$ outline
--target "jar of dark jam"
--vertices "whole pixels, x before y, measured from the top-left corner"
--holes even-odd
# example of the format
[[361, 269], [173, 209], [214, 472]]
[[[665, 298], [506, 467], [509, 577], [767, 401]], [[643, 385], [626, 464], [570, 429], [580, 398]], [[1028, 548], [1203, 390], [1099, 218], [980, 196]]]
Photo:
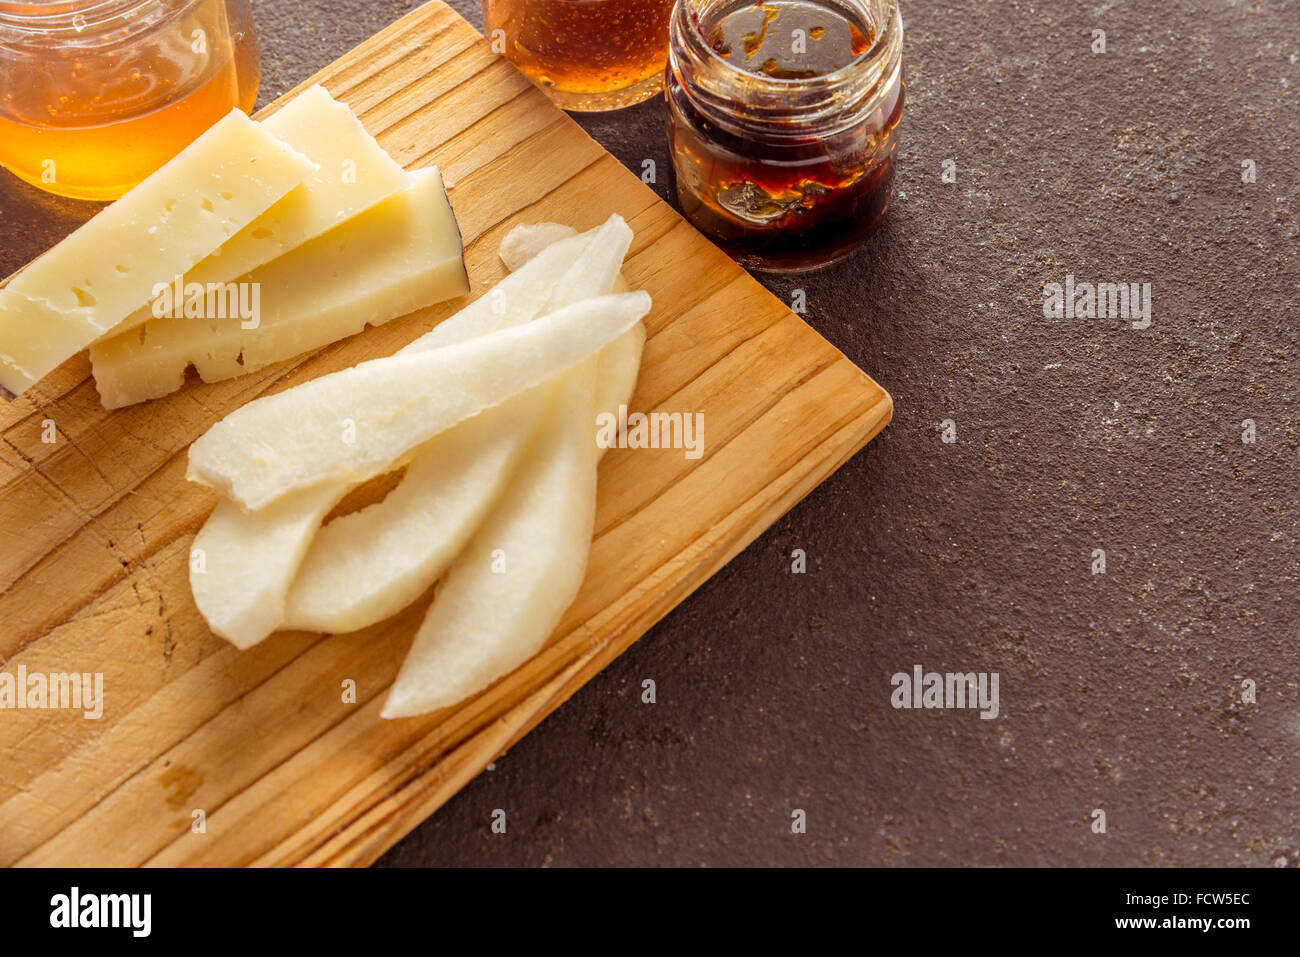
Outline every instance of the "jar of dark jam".
[[848, 255], [877, 225], [889, 203], [904, 95], [901, 18], [894, 0], [677, 0], [670, 25], [666, 91], [669, 134], [679, 206], [695, 225], [746, 266], [766, 271], [795, 272], [816, 268]]

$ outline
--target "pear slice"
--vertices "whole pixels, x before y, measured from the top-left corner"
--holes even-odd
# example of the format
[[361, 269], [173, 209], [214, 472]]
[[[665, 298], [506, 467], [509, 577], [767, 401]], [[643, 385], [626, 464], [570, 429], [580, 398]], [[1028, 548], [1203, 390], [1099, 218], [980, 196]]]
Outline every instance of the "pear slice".
[[[646, 335], [645, 323], [639, 323], [605, 347], [600, 354], [595, 386], [597, 412], [609, 412], [617, 418], [619, 406], [628, 404], [634, 391], [638, 378]], [[606, 450], [601, 448], [598, 454], [602, 456]]]
[[542, 426], [502, 499], [467, 548], [448, 571], [406, 657], [381, 714], [386, 718], [411, 717], [449, 706], [477, 692], [524, 662], [540, 649], [578, 593], [585, 573], [595, 515], [597, 450], [592, 436], [595, 407], [595, 363], [587, 360], [552, 386], [556, 394]]
[[[535, 430], [542, 402], [531, 393], [517, 397], [434, 438], [413, 458], [401, 483], [382, 501], [328, 523], [314, 537], [288, 591], [282, 627], [340, 633], [358, 630], [387, 618], [418, 598], [443, 572], [461, 550], [506, 486]], [[617, 415], [618, 406], [627, 402], [635, 386], [645, 334], [640, 323], [604, 348], [599, 356], [596, 383], [597, 409]], [[285, 501], [319, 493], [315, 488], [286, 497]]]
[[632, 238], [631, 230], [620, 216], [612, 215], [602, 226], [555, 243], [531, 258], [524, 268], [510, 274], [468, 306], [401, 350], [399, 354], [462, 342], [496, 330], [520, 324], [580, 300], [614, 291]]
[[453, 425], [555, 376], [579, 363], [634, 326], [651, 308], [650, 296], [642, 291], [584, 299], [519, 327], [504, 329], [456, 345], [373, 360], [305, 383], [282, 393], [254, 400], [220, 421], [190, 446], [188, 478], [216, 487], [247, 509], [257, 510], [291, 492], [333, 480], [366, 481], [403, 461], [417, 446]]
[[[532, 393], [518, 396], [432, 439], [411, 462], [400, 483], [380, 502], [333, 520], [318, 531], [290, 586], [284, 608], [284, 627], [326, 632], [351, 632], [387, 618], [415, 600], [438, 578], [463, 548], [504, 490], [534, 432], [542, 408]], [[315, 488], [285, 498], [294, 499], [316, 493]]]
[[513, 228], [502, 241], [499, 248], [499, 255], [502, 261], [511, 272], [516, 272], [545, 249], [559, 242], [577, 235], [576, 230], [566, 225], [552, 222], [542, 222], [534, 224], [520, 225]]
[[[544, 385], [437, 436], [416, 453], [399, 485], [381, 502], [329, 523], [317, 534], [287, 592], [284, 627], [336, 632], [354, 631], [389, 617], [418, 597], [446, 570], [503, 490], [534, 430], [548, 387]], [[528, 274], [513, 283], [506, 279], [497, 287], [507, 289], [502, 313], [486, 310], [476, 317], [469, 307], [402, 351], [446, 345], [486, 331], [485, 326], [509, 327], [532, 319], [539, 309], [609, 292], [612, 285], [623, 284], [617, 271], [632, 235], [617, 215], [601, 227], [540, 257], [541, 248], [529, 252]], [[614, 412], [634, 388], [645, 330], [640, 322], [604, 348], [599, 356], [598, 395], [606, 396]], [[566, 240], [575, 235], [571, 228], [550, 224], [549, 234]], [[539, 288], [546, 276], [558, 277], [552, 288]]]
[[352, 487], [346, 482], [331, 482], [288, 496], [260, 511], [248, 513], [226, 498], [220, 501], [192, 543], [190, 555], [190, 584], [196, 605], [212, 631], [242, 649], [253, 646], [283, 625], [286, 591], [324, 517]]
[[[252, 646], [282, 626], [340, 632], [359, 629], [391, 615], [424, 591], [446, 567], [502, 490], [536, 423], [536, 399], [520, 395], [506, 404], [515, 406], [510, 432], [488, 439], [479, 427], [481, 458], [446, 453], [475, 447], [473, 440], [435, 438], [414, 457], [402, 482], [385, 500], [319, 529], [321, 520], [352, 486], [343, 480], [296, 492], [263, 509], [251, 513], [224, 499], [211, 515], [192, 545], [191, 584], [196, 603], [212, 630], [243, 649]], [[616, 215], [603, 225], [558, 248], [531, 251], [525, 274], [502, 281], [509, 291], [504, 311], [471, 305], [401, 352], [446, 345], [529, 320], [553, 301], [547, 284], [569, 273], [587, 276], [587, 284], [569, 283], [573, 293], [589, 297], [610, 291], [610, 253], [624, 255], [632, 234]], [[645, 329], [640, 322], [601, 352], [602, 408], [616, 409], [633, 391]], [[449, 509], [432, 506], [423, 496], [443, 496], [456, 489], [459, 520], [448, 521]], [[596, 241], [607, 253], [599, 258], [585, 252]], [[384, 575], [351, 573], [358, 568], [383, 568]], [[475, 424], [473, 419], [451, 430], [447, 438]], [[574, 231], [558, 226], [567, 239]], [[615, 285], [627, 288], [615, 272]]]
[[[618, 406], [627, 404], [634, 390], [638, 376], [646, 334], [644, 323], [639, 324], [607, 346], [601, 353], [596, 382], [596, 409], [617, 414]], [[498, 252], [502, 262], [513, 272], [537, 268], [539, 256], [557, 248], [564, 249], [578, 235], [572, 227], [554, 222], [542, 222], [515, 226], [502, 241]], [[615, 237], [606, 238], [607, 232], [613, 232], [608, 221], [604, 227], [582, 234], [580, 238], [595, 235], [598, 241], [616, 242]], [[614, 278], [613, 285], [601, 292], [627, 292], [630, 288], [620, 274]], [[615, 216], [610, 219], [622, 222], [620, 217]]]

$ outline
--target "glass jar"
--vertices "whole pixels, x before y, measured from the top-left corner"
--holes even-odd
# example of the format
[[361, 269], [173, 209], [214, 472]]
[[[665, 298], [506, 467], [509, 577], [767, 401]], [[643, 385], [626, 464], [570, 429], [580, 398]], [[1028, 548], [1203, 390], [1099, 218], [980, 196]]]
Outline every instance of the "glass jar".
[[99, 201], [117, 198], [157, 169], [233, 108], [252, 110], [260, 79], [259, 55], [248, 0], [48, 0], [42, 3], [0, 0], [0, 164], [28, 183], [59, 195]]
[[617, 109], [643, 101], [661, 91], [668, 44], [668, 26], [674, 0], [482, 0], [485, 28], [493, 49], [506, 57], [565, 110], [589, 112]]
[[671, 23], [666, 88], [668, 127], [679, 205], [692, 222], [744, 265], [765, 271], [796, 272], [819, 267], [847, 255], [876, 227], [890, 201], [899, 124], [903, 113], [902, 22], [895, 0], [776, 0], [760, 3], [719, 0], [678, 0]]

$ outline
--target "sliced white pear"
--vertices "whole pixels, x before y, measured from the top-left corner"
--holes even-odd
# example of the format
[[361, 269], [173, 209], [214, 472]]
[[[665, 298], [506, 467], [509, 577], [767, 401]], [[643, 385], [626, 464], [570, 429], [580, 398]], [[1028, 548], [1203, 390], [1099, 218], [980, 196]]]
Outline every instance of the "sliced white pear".
[[[536, 427], [536, 414], [547, 386], [539, 386], [530, 394], [521, 395], [434, 438], [416, 453], [399, 485], [383, 501], [327, 524], [314, 539], [288, 591], [284, 623], [288, 627], [343, 632], [360, 629], [395, 614], [425, 591], [456, 556], [503, 489]], [[502, 282], [508, 294], [497, 302], [504, 309], [484, 311], [476, 320], [471, 306], [406, 348], [405, 352], [451, 344], [485, 332], [489, 321], [506, 328], [532, 319], [539, 310], [607, 293], [621, 279], [616, 272], [632, 235], [620, 217], [613, 217], [603, 226], [539, 259], [523, 283]], [[599, 357], [600, 378], [616, 409], [634, 387], [645, 327], [640, 323], [604, 348]], [[569, 227], [559, 227], [565, 240], [576, 235]], [[523, 296], [524, 285], [539, 287]], [[550, 278], [551, 288], [540, 288]]]
[[[639, 323], [604, 348], [600, 354], [596, 378], [596, 408], [598, 412], [608, 412], [617, 417], [619, 406], [628, 404], [634, 391], [639, 373], [646, 334], [644, 323]], [[593, 421], [593, 442], [595, 426]]]
[[227, 499], [221, 500], [192, 543], [190, 557], [190, 585], [197, 606], [212, 631], [243, 649], [253, 646], [283, 625], [286, 590], [323, 518], [350, 489], [349, 482], [326, 483], [287, 497], [263, 509], [249, 514]]
[[[486, 442], [450, 437], [474, 426], [474, 418], [432, 441], [414, 457], [402, 482], [382, 502], [319, 529], [320, 519], [343, 497], [350, 483], [330, 483], [296, 492], [261, 510], [248, 513], [227, 500], [217, 506], [194, 543], [192, 584], [196, 603], [214, 631], [241, 647], [249, 647], [283, 626], [334, 632], [356, 630], [389, 616], [422, 593], [441, 573], [503, 488], [536, 423], [536, 399], [521, 395], [505, 404], [516, 407], [505, 432]], [[481, 309], [475, 322], [473, 305], [439, 326], [439, 335], [419, 339], [402, 352], [451, 344], [491, 330], [489, 326], [511, 326], [531, 319], [551, 301], [550, 284], [575, 267], [588, 278], [586, 287], [571, 285], [572, 292], [591, 297], [608, 291], [609, 264], [592, 269], [592, 257], [582, 255], [592, 242], [601, 242], [606, 250], [626, 249], [631, 233], [617, 216], [603, 226], [551, 252], [514, 285], [505, 310]], [[645, 328], [640, 323], [601, 351], [600, 374], [615, 410], [633, 387]], [[452, 501], [449, 489], [459, 493], [451, 510], [426, 501], [428, 495]], [[446, 454], [458, 444], [462, 452], [479, 445], [481, 455]], [[492, 410], [481, 417], [490, 422], [505, 419]], [[382, 569], [381, 573], [354, 573], [355, 569]], [[470, 434], [485, 436], [481, 426]]]
[[650, 309], [650, 297], [642, 291], [584, 299], [521, 326], [500, 330], [456, 345], [373, 360], [247, 404], [213, 426], [190, 447], [188, 478], [214, 486], [247, 509], [257, 510], [291, 492], [337, 479], [360, 483], [404, 461], [414, 449], [437, 434], [576, 365], [634, 326]]
[[404, 348], [399, 354], [462, 342], [496, 330], [524, 323], [566, 305], [613, 290], [633, 233], [621, 217], [613, 215], [600, 227], [553, 244], [531, 260], [526, 267], [510, 274], [468, 306]]
[[[288, 590], [282, 627], [339, 633], [359, 630], [395, 614], [424, 592], [448, 567], [504, 489], [532, 435], [542, 403], [531, 393], [517, 397], [434, 438], [413, 458], [402, 481], [383, 501], [328, 523], [316, 534]], [[627, 404], [636, 384], [645, 327], [640, 323], [606, 347], [599, 355], [596, 381], [597, 409], [616, 415], [619, 404]], [[286, 497], [285, 501], [318, 493], [313, 489]]]
[[536, 438], [506, 492], [464, 553], [451, 564], [381, 712], [385, 718], [411, 717], [454, 704], [518, 667], [540, 649], [578, 593], [584, 576], [594, 523], [597, 455], [593, 439], [595, 364], [588, 360], [552, 386], [557, 394]]
[[[618, 406], [627, 404], [634, 390], [639, 371], [646, 334], [644, 324], [640, 323], [602, 350], [597, 376], [597, 410], [617, 414]], [[578, 235], [572, 227], [554, 222], [543, 222], [515, 226], [501, 242], [499, 254], [504, 264], [514, 273], [528, 267], [535, 269], [534, 261], [543, 253]], [[602, 291], [625, 292], [630, 288], [620, 274], [611, 288]], [[594, 230], [580, 235], [588, 238], [600, 230]]]
[[[330, 632], [351, 632], [387, 618], [415, 600], [437, 579], [466, 544], [504, 490], [532, 436], [541, 410], [534, 395], [525, 394], [487, 411], [432, 439], [411, 462], [400, 483], [380, 502], [338, 518], [318, 530], [290, 586], [284, 609], [284, 627]], [[315, 488], [286, 498], [315, 494]]]
[[534, 224], [520, 225], [513, 228], [502, 241], [499, 248], [499, 256], [508, 269], [513, 272], [518, 270], [549, 246], [578, 234], [571, 226], [550, 222], [543, 222]]

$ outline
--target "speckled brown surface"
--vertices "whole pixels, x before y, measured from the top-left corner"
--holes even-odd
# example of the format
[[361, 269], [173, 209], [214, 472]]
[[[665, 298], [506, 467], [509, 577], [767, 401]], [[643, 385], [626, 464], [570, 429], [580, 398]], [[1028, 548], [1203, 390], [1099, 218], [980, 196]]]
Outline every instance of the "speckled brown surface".
[[[1297, 355], [1300, 284], [1300, 3], [1039, 3], [914, 3], [904, 6], [909, 85], [896, 200], [883, 229], [856, 257], [812, 277], [768, 282], [779, 296], [805, 288], [812, 323], [895, 395], [895, 422], [857, 457], [385, 858], [383, 865], [780, 864], [1300, 864], [1300, 360]], [[264, 46], [264, 103], [417, 4], [376, 0], [260, 0], [254, 7]], [[9, 272], [71, 229], [93, 208], [48, 198], [0, 173], [0, 271]], [[889, 677], [920, 663], [928, 670], [999, 672], [1001, 715], [987, 722], [972, 712], [893, 710]], [[1120, 320], [1044, 320], [1041, 287], [1071, 272], [1081, 281], [1152, 283], [1152, 327], [1138, 332]], [[645, 157], [665, 166], [661, 105], [655, 100], [627, 112], [582, 120], [592, 134], [638, 172]], [[807, 574], [790, 574], [793, 549], [808, 553]], [[807, 811], [807, 834], [790, 833], [794, 808]], [[494, 809], [507, 811], [507, 834], [489, 830]], [[1091, 53], [1092, 30], [1106, 30], [1107, 53]], [[656, 681], [657, 704], [641, 703], [643, 680]], [[1243, 678], [1256, 682], [1258, 702], [1241, 702]], [[944, 159], [956, 161], [956, 183], [940, 182]], [[1106, 550], [1106, 574], [1091, 574], [1096, 548]], [[939, 440], [942, 420], [956, 423], [956, 443]], [[1096, 808], [1106, 810], [1106, 834], [1089, 828]], [[1255, 160], [1257, 182], [1241, 182], [1245, 159]], [[477, 3], [453, 4], [478, 25]], [[1258, 438], [1241, 442], [1248, 417]]]

